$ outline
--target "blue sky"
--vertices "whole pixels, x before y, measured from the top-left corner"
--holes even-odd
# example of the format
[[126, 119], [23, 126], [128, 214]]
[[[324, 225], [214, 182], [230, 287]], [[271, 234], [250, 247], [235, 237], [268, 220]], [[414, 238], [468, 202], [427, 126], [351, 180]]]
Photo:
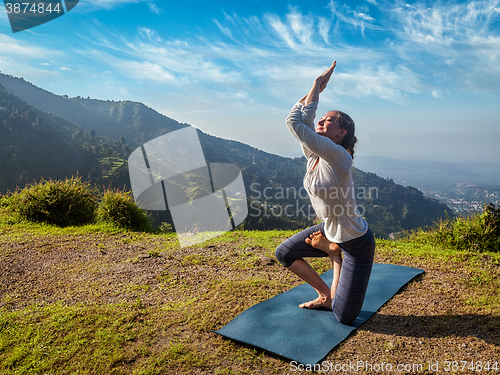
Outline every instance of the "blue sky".
[[320, 97], [319, 116], [331, 109], [338, 109], [348, 113], [356, 122], [358, 140], [357, 155], [447, 161], [500, 161], [500, 0], [474, 1], [409, 2], [372, 0], [351, 2], [259, 0], [201, 1], [82, 0], [69, 14], [43, 25], [13, 35], [4, 9], [0, 9], [0, 72], [23, 78], [56, 94], [104, 99], [140, 101], [171, 118], [193, 125], [210, 134], [244, 142], [266, 151], [285, 156], [300, 156], [300, 147], [286, 129], [284, 120], [292, 105], [308, 91], [315, 77], [336, 60], [337, 66], [328, 88]]

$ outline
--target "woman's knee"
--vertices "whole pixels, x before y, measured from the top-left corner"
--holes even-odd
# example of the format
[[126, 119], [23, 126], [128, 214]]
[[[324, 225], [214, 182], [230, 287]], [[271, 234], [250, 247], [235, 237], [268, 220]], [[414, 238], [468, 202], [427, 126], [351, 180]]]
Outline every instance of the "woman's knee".
[[362, 305], [355, 306], [351, 306], [345, 305], [340, 308], [333, 303], [336, 301], [332, 301], [332, 310], [339, 323], [346, 325], [350, 325], [357, 317], [361, 311]]
[[283, 246], [283, 244], [279, 246], [278, 246], [275, 251], [275, 255], [277, 259], [283, 266], [288, 267], [291, 265], [286, 259], [286, 255], [288, 251], [287, 252], [288, 249]]
[[334, 311], [334, 313], [339, 323], [345, 325], [350, 325], [356, 318], [359, 314], [359, 312], [355, 314], [351, 313], [347, 314], [348, 313], [341, 314]]

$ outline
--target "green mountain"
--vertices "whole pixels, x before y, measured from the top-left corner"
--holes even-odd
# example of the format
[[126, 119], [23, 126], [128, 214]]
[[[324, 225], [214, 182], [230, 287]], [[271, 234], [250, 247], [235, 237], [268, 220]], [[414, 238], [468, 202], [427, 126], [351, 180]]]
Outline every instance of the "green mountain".
[[77, 174], [86, 180], [90, 180], [99, 185], [107, 185], [113, 181], [115, 187], [122, 187], [128, 184], [128, 173], [126, 159], [131, 151], [130, 147], [123, 142], [104, 137], [98, 136], [92, 131], [85, 131], [67, 120], [52, 113], [48, 113], [32, 106], [8, 91], [0, 83], [0, 193], [5, 193], [16, 189], [41, 178], [50, 179], [63, 179]]
[[23, 186], [42, 176], [47, 179], [61, 179], [78, 171], [82, 173], [88, 173], [94, 161], [85, 149], [78, 145], [71, 139], [70, 134], [79, 131], [77, 127], [63, 119], [52, 116], [27, 104], [14, 95], [8, 92], [0, 84], [0, 192], [14, 189], [18, 186]]
[[[58, 179], [78, 174], [84, 179], [102, 186], [111, 184], [115, 187], [130, 189], [127, 165], [128, 155], [138, 146], [163, 134], [188, 126], [162, 115], [141, 103], [126, 101], [105, 101], [79, 97], [71, 98], [56, 95], [35, 86], [21, 78], [0, 74], [0, 117], [0, 194], [43, 177]], [[234, 163], [240, 167], [245, 183], [249, 206], [249, 215], [242, 226], [248, 229], [300, 228], [313, 223], [314, 216], [302, 184], [305, 168], [305, 158], [286, 158], [271, 154], [240, 142], [215, 137], [197, 130], [206, 160], [210, 163], [221, 162]], [[390, 233], [427, 225], [451, 212], [448, 207], [426, 197], [416, 189], [395, 184], [392, 180], [381, 178], [374, 174], [354, 169], [353, 175], [359, 208], [370, 223], [371, 227], [378, 236], [387, 237]], [[154, 215], [169, 222], [167, 213]]]
[[167, 132], [179, 129], [186, 126], [157, 112], [141, 103], [126, 101], [105, 101], [79, 98], [81, 97], [71, 98], [56, 95], [35, 86], [21, 78], [0, 74], [0, 84], [27, 103], [46, 112], [56, 114], [61, 117], [87, 131], [93, 131], [102, 136], [117, 139], [123, 136], [134, 148], [147, 141]]

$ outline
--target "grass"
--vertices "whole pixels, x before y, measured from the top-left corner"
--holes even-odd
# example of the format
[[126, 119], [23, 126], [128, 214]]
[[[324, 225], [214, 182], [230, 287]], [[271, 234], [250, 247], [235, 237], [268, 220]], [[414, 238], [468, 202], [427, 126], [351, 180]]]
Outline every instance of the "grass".
[[468, 277], [459, 280], [463, 287], [464, 293], [464, 303], [474, 306], [482, 306], [487, 313], [500, 314], [500, 252], [487, 251], [480, 253], [467, 250], [458, 250], [449, 246], [437, 246], [427, 241], [423, 233], [419, 233], [417, 236], [397, 241], [384, 240], [380, 239], [377, 242], [377, 251], [382, 254], [389, 252], [393, 262], [400, 263], [418, 262], [448, 272], [459, 271]]
[[[198, 246], [180, 249], [174, 233], [150, 233], [130, 232], [106, 223], [62, 228], [45, 224], [26, 223], [10, 224], [5, 212], [0, 211], [0, 271], [4, 270], [0, 293], [0, 374], [281, 374], [290, 370], [288, 362], [258, 350], [226, 340], [211, 332], [223, 326], [238, 314], [253, 305], [302, 283], [277, 263], [264, 265], [260, 260], [264, 257], [274, 258], [274, 248], [294, 231], [231, 231]], [[396, 310], [406, 293], [415, 301], [394, 315], [394, 319], [411, 317], [425, 310], [424, 316], [417, 319], [425, 333], [415, 342], [411, 328], [403, 326], [401, 336], [394, 337], [398, 330], [380, 333], [360, 331], [329, 355], [328, 360], [347, 361], [355, 356], [371, 356], [379, 361], [393, 361], [419, 357], [419, 345], [431, 356], [433, 344], [452, 340], [458, 320], [464, 326], [476, 324], [484, 334], [483, 343], [467, 335], [482, 351], [498, 358], [500, 341], [495, 341], [500, 329], [500, 253], [488, 251], [480, 252], [437, 245], [420, 233], [398, 241], [377, 239], [377, 261], [425, 268], [427, 274], [421, 281], [412, 284], [383, 309]], [[418, 303], [433, 298], [438, 305], [440, 296], [448, 296], [454, 305], [434, 311]], [[310, 263], [321, 273], [331, 268], [326, 259], [315, 259]], [[455, 358], [469, 358], [456, 347]], [[378, 319], [392, 315], [382, 310]]]
[[79, 372], [90, 373], [109, 371], [129, 361], [140, 348], [129, 344], [149, 334], [147, 325], [139, 326], [133, 323], [141, 316], [141, 309], [136, 305], [83, 305], [65, 306], [60, 303], [41, 307], [36, 305], [20, 311], [3, 312], [1, 316], [2, 338], [0, 350], [4, 355], [2, 359], [2, 368], [13, 374], [38, 373], [54, 373], [54, 368], [69, 373]]

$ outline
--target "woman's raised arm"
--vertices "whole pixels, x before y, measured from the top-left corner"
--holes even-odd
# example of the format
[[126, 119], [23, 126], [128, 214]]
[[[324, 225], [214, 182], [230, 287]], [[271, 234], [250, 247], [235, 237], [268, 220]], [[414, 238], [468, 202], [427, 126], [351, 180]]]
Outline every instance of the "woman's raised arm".
[[300, 100], [300, 103], [307, 105], [313, 102], [319, 102], [319, 94], [325, 89], [330, 78], [333, 73], [334, 69], [336, 65], [336, 61], [334, 61], [330, 67], [326, 71], [316, 78], [311, 89], [309, 93]]

